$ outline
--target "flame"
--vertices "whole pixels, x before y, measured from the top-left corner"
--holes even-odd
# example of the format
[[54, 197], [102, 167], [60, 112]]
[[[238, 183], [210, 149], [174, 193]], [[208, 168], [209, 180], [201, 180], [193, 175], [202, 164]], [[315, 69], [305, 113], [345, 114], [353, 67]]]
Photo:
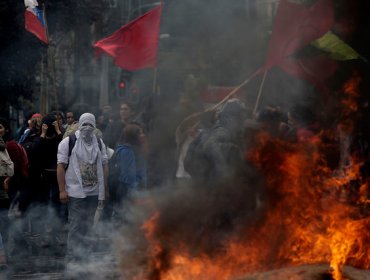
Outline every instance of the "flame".
[[[258, 135], [259, 144], [248, 152], [248, 160], [252, 162], [265, 179], [268, 197], [263, 216], [255, 224], [242, 227], [238, 234], [226, 238], [212, 254], [192, 251], [185, 240], [172, 244], [170, 238], [160, 231], [159, 221], [163, 213], [156, 212], [142, 227], [148, 241], [148, 261], [146, 274], [132, 279], [171, 280], [205, 280], [212, 279], [223, 280], [234, 279], [249, 273], [273, 269], [291, 265], [330, 263], [334, 280], [345, 280], [341, 270], [345, 264], [365, 269], [370, 269], [370, 214], [362, 209], [369, 209], [369, 185], [361, 176], [361, 160], [351, 155], [346, 165], [335, 170], [329, 166], [326, 156], [327, 144], [323, 139], [326, 133], [335, 135], [336, 131], [321, 133], [312, 138], [302, 142], [294, 143], [271, 137], [265, 133]], [[357, 105], [359, 77], [355, 75], [343, 88], [344, 96], [342, 103], [344, 107], [341, 121], [339, 125], [347, 133], [351, 132], [354, 124], [350, 118], [358, 109]]]

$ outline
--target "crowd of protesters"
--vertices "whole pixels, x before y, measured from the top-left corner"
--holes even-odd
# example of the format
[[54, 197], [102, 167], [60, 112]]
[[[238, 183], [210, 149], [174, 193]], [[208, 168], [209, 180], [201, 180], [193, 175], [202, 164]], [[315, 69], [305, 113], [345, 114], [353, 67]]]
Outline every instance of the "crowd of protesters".
[[[27, 127], [19, 131], [18, 139], [14, 139], [8, 120], [1, 118], [0, 125], [0, 151], [7, 149], [14, 164], [14, 176], [1, 177], [0, 208], [0, 264], [6, 264], [6, 256], [10, 257], [27, 255], [27, 238], [24, 233], [42, 236], [42, 243], [46, 246], [56, 246], [63, 243], [63, 233], [67, 234], [66, 253], [68, 261], [75, 262], [81, 261], [91, 250], [94, 240], [91, 232], [97, 210], [104, 207], [104, 218], [116, 222], [122, 226], [125, 222], [124, 215], [124, 204], [138, 193], [148, 188], [148, 175], [154, 173], [148, 165], [153, 158], [157, 159], [150, 150], [149, 145], [151, 139], [147, 136], [148, 124], [138, 117], [132, 105], [127, 102], [120, 103], [118, 118], [110, 106], [105, 106], [101, 114], [96, 116], [86, 110], [82, 112], [66, 110], [66, 120], [63, 112], [54, 111], [44, 115], [37, 113], [32, 114], [27, 123]], [[285, 113], [278, 107], [265, 107], [255, 116], [250, 116], [243, 102], [238, 99], [231, 99], [214, 111], [204, 114], [198, 125], [188, 130], [178, 149], [177, 156], [178, 169], [172, 175], [176, 180], [211, 185], [237, 177], [242, 177], [246, 172], [245, 146], [253, 146], [256, 132], [266, 132], [272, 136], [296, 142], [310, 140], [317, 136], [320, 130], [310, 109], [297, 107]], [[12, 249], [2, 246], [8, 243], [10, 234], [14, 245]]]
[[[27, 126], [20, 129], [17, 136], [12, 130], [8, 119], [0, 118], [0, 151], [7, 151], [11, 160], [14, 164], [14, 174], [10, 176], [1, 176], [0, 203], [0, 265], [6, 267], [7, 259], [25, 257], [29, 254], [29, 237], [40, 237], [37, 244], [41, 247], [54, 247], [67, 244], [65, 252], [59, 247], [54, 249], [56, 254], [65, 254], [68, 260], [73, 261], [80, 259], [87, 255], [93, 239], [88, 237], [98, 206], [105, 206], [104, 218], [110, 220], [120, 212], [120, 207], [134, 192], [147, 188], [146, 161], [148, 153], [148, 144], [144, 124], [136, 121], [132, 104], [124, 102], [120, 105], [119, 118], [115, 119], [110, 106], [105, 106], [102, 114], [96, 118], [93, 114], [81, 111], [66, 111], [66, 117], [62, 111], [53, 111], [47, 114], [33, 113], [27, 121]], [[108, 163], [111, 158], [111, 171], [109, 174]], [[111, 181], [108, 187], [108, 177]], [[8, 242], [13, 246], [7, 246]]]

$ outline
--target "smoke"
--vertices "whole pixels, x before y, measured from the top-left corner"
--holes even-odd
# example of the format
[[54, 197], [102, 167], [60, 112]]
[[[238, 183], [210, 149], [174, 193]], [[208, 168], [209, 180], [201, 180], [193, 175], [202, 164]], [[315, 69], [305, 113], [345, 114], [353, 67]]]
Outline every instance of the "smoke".
[[[86, 279], [105, 279], [115, 268], [115, 256], [119, 256], [123, 277], [157, 275], [171, 266], [173, 249], [181, 248], [185, 243], [189, 256], [207, 255], [213, 256], [221, 253], [226, 242], [231, 239], [245, 233], [245, 229], [259, 221], [263, 215], [265, 198], [263, 180], [252, 167], [246, 167], [244, 178], [214, 183], [192, 183], [174, 180], [177, 158], [174, 131], [183, 118], [203, 106], [196, 96], [206, 85], [227, 86], [235, 86], [241, 83], [264, 62], [276, 5], [264, 6], [257, 1], [228, 0], [185, 0], [183, 1], [164, 1], [165, 5], [161, 33], [170, 35], [162, 37], [159, 50], [158, 83], [161, 87], [152, 98], [154, 110], [151, 119], [150, 144], [152, 149], [149, 164], [149, 190], [138, 194], [125, 205], [123, 223], [118, 225], [101, 221], [94, 230], [108, 241], [103, 255], [87, 256], [82, 265], [70, 265], [67, 269], [72, 276], [85, 275]], [[314, 91], [310, 85], [293, 77], [279, 69], [273, 69], [267, 75], [260, 106], [270, 105], [279, 106], [286, 110], [296, 103], [305, 104], [312, 99]], [[91, 74], [91, 65], [96, 66], [92, 61], [92, 49], [88, 52], [79, 53], [79, 63], [75, 68], [75, 76], [82, 74], [87, 76], [86, 80], [68, 88], [68, 84], [76, 81], [67, 81], [66, 86], [61, 93], [76, 92], [75, 99], [68, 97], [66, 103], [78, 100], [80, 92], [85, 92], [81, 101], [97, 100], [97, 78]], [[153, 238], [158, 241], [162, 250], [158, 255], [161, 261], [159, 269], [154, 266], [148, 256], [148, 242], [142, 225], [159, 212]], [[253, 108], [262, 78], [258, 78], [247, 85], [245, 100], [249, 108]], [[84, 36], [79, 40], [85, 49], [90, 49], [91, 36]], [[110, 73], [110, 94], [116, 86], [115, 74]], [[145, 79], [146, 89], [145, 94], [151, 94], [151, 84], [147, 74]], [[191, 100], [191, 106], [178, 103], [181, 95]], [[188, 77], [195, 77], [197, 84], [187, 89]], [[113, 31], [120, 27], [117, 20], [114, 26], [105, 26], [105, 30]], [[75, 42], [70, 38], [65, 44], [70, 51]], [[60, 55], [62, 61], [71, 61], [71, 51], [66, 56]], [[36, 216], [43, 217], [45, 212], [40, 209], [34, 211]], [[81, 32], [88, 34], [89, 27], [85, 22]], [[60, 20], [57, 26], [63, 31], [63, 24]], [[137, 83], [141, 82], [139, 73]], [[66, 37], [72, 37], [65, 31]], [[56, 43], [59, 48], [63, 43]]]
[[[251, 167], [246, 172], [245, 177], [240, 180], [227, 180], [213, 184], [199, 183], [192, 183], [188, 181], [178, 181], [154, 190], [143, 193], [133, 199], [127, 211], [127, 223], [123, 225], [121, 241], [117, 240], [117, 246], [121, 251], [121, 267], [123, 272], [128, 278], [142, 275], [141, 279], [160, 279], [160, 274], [170, 268], [176, 253], [184, 249], [183, 253], [195, 258], [206, 255], [210, 257], [214, 257], [224, 252], [224, 246], [228, 241], [241, 235], [248, 227], [253, 225], [261, 218], [263, 211], [261, 200], [263, 196], [263, 182]], [[161, 250], [154, 256], [160, 264], [155, 265], [151, 264], [149, 248], [152, 244], [148, 243], [148, 230], [142, 225], [156, 215], [155, 226], [151, 242], [157, 242]]]

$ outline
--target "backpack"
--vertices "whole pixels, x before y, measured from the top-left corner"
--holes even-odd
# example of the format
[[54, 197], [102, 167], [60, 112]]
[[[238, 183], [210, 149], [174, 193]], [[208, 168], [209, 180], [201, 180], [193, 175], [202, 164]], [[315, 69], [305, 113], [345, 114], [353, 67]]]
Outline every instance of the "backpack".
[[108, 163], [109, 167], [109, 178], [113, 178], [111, 179], [117, 178], [114, 180], [118, 180], [118, 177], [120, 172], [120, 168], [118, 160], [118, 156], [116, 152], [114, 152], [113, 156], [111, 158]]
[[[77, 138], [74, 132], [68, 136], [69, 138], [69, 142], [68, 159], [68, 163], [65, 168], [66, 171], [69, 165], [69, 159], [72, 153], [72, 151], [75, 145]], [[102, 150], [102, 145], [101, 138], [99, 137], [97, 137], [98, 145], [101, 152]]]
[[14, 174], [14, 164], [9, 155], [6, 149], [4, 151], [0, 151], [0, 176], [6, 176], [4, 177], [13, 176]]
[[27, 178], [28, 176], [29, 165], [29, 161], [28, 158], [27, 153], [24, 147], [18, 143], [17, 144], [18, 149], [21, 159], [21, 166], [20, 170], [22, 177]]
[[117, 198], [120, 197], [117, 192], [118, 192], [119, 179], [120, 171], [120, 166], [119, 164], [117, 152], [115, 151], [108, 163], [109, 169], [108, 182], [108, 186], [110, 194], [110, 198], [114, 201], [116, 197]]

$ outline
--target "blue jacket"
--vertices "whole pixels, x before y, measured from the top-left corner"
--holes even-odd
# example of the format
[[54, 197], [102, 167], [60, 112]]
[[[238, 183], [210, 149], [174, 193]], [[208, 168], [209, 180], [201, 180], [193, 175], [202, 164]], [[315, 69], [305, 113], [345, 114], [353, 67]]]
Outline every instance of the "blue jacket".
[[139, 184], [145, 187], [146, 185], [146, 169], [145, 162], [141, 156], [136, 152], [135, 148], [128, 144], [119, 144], [116, 150], [117, 156], [117, 160], [119, 164], [120, 168], [119, 180], [120, 184], [124, 185], [127, 189], [129, 191], [137, 190]]

